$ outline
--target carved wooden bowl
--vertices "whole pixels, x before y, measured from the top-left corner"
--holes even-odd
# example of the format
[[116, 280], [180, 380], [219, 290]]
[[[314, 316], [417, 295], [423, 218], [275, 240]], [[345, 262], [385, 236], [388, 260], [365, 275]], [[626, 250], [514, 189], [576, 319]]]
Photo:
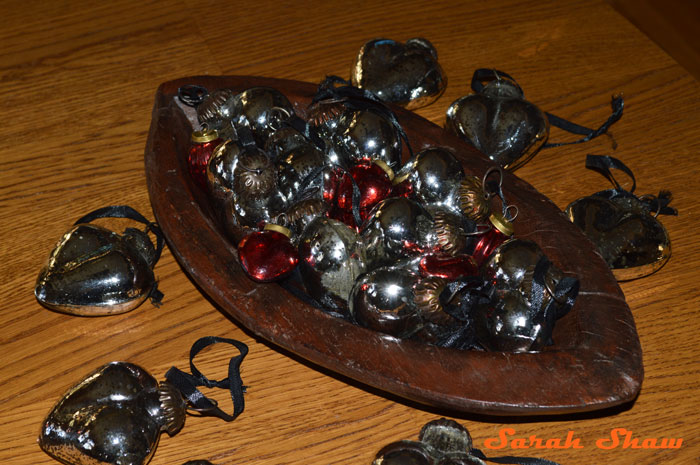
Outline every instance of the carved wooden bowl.
[[[575, 306], [554, 328], [554, 345], [539, 353], [504, 353], [445, 349], [393, 338], [338, 319], [304, 303], [275, 284], [258, 284], [247, 277], [238, 262], [235, 246], [227, 238], [204, 192], [191, 181], [185, 161], [192, 125], [176, 97], [179, 86], [196, 83], [210, 90], [229, 88], [239, 91], [256, 86], [272, 86], [286, 95], [302, 118], [317, 86], [309, 83], [256, 77], [226, 77], [196, 76], [163, 83], [158, 90], [144, 159], [152, 207], [173, 254], [201, 289], [235, 320], [259, 336], [321, 366], [371, 386], [420, 403], [463, 412], [503, 415], [525, 415], [579, 412], [615, 406], [633, 400], [640, 389], [643, 373], [641, 349], [631, 313], [612, 273], [590, 243], [551, 201], [514, 175], [506, 172], [502, 186], [507, 200], [519, 208], [515, 236], [536, 241], [555, 265], [580, 279], [581, 288]], [[454, 148], [467, 173], [481, 176], [493, 163], [455, 136], [409, 111], [395, 110], [416, 153], [429, 145]]]

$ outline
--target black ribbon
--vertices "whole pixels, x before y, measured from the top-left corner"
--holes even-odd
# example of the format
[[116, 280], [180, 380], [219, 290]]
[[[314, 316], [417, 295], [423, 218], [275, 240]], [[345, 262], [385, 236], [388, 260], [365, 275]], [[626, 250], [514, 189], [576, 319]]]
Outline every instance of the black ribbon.
[[[608, 119], [601, 126], [596, 129], [592, 129], [572, 122], [547, 112], [545, 114], [551, 125], [571, 133], [586, 136], [578, 140], [570, 142], [554, 143], [545, 143], [542, 148], [548, 148], [581, 143], [586, 142], [606, 133], [610, 126], [619, 120], [622, 116], [624, 108], [624, 99], [618, 95], [612, 97], [611, 104], [612, 112]], [[483, 82], [488, 82], [505, 78], [509, 80], [519, 91], [522, 96], [523, 92], [522, 89], [517, 83], [514, 78], [505, 72], [493, 69], [483, 68], [475, 70], [471, 83], [471, 88], [478, 93], [482, 91], [485, 86]]]
[[[551, 337], [556, 320], [568, 313], [573, 306], [579, 290], [579, 283], [578, 279], [571, 277], [565, 277], [555, 284], [555, 289], [550, 289], [545, 281], [547, 272], [552, 265], [550, 260], [546, 256], [542, 255], [538, 261], [533, 272], [532, 291], [530, 298], [533, 322], [538, 320], [542, 323], [544, 343], [548, 346], [553, 344]], [[544, 306], [545, 294], [550, 294], [549, 302]]]
[[[186, 373], [175, 367], [171, 367], [165, 375], [167, 381], [180, 391], [193, 410], [204, 416], [214, 416], [228, 422], [232, 421], [244, 411], [244, 395], [246, 388], [243, 384], [240, 374], [240, 366], [248, 351], [248, 346], [238, 340], [209, 336], [201, 338], [194, 343], [190, 351], [190, 373]], [[194, 359], [199, 352], [205, 348], [216, 343], [226, 343], [232, 345], [238, 349], [241, 354], [230, 358], [227, 378], [218, 381], [210, 380], [199, 371], [194, 364]], [[197, 389], [198, 385], [210, 388], [228, 389], [231, 395], [234, 410], [232, 415], [226, 413], [218, 407], [215, 401], [208, 398]]]
[[[667, 215], [678, 215], [677, 210], [669, 205], [672, 199], [670, 191], [664, 190], [660, 191], [658, 196], [650, 194], [641, 196], [637, 196], [633, 193], [636, 188], [636, 180], [632, 170], [628, 167], [619, 159], [609, 156], [588, 154], [586, 158], [585, 167], [598, 172], [607, 178], [614, 185], [614, 190], [608, 194], [611, 199], [620, 196], [629, 196], [633, 197], [644, 204], [648, 208], [650, 212]], [[621, 171], [628, 175], [632, 181], [632, 187], [628, 190], [623, 188], [614, 177], [611, 169], [616, 169]]]
[[470, 454], [480, 459], [495, 463], [515, 465], [561, 465], [556, 462], [541, 458], [521, 457], [514, 456], [486, 457], [480, 449], [472, 448]]
[[[117, 205], [104, 207], [87, 214], [77, 220], [74, 225], [93, 222], [95, 219], [106, 218], [121, 218], [130, 219], [146, 225], [147, 230], [154, 234], [156, 241], [154, 261], [154, 266], [159, 259], [165, 244], [164, 235], [158, 224], [150, 221], [137, 211], [131, 207], [126, 205]], [[158, 290], [156, 282], [150, 293], [149, 297], [155, 306], [159, 306], [162, 302], [164, 294]]]
[[209, 94], [208, 90], [201, 86], [192, 84], [188, 84], [178, 88], [178, 99], [184, 104], [191, 107], [196, 107], [204, 101]]

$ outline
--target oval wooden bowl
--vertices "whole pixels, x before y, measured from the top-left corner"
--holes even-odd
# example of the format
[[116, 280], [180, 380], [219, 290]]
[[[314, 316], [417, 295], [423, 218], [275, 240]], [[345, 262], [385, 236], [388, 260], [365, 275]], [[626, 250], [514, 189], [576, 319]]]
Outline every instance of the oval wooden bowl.
[[[641, 349], [631, 313], [613, 275], [587, 239], [552, 202], [516, 176], [506, 172], [503, 184], [505, 197], [519, 209], [515, 236], [536, 241], [556, 266], [580, 279], [581, 289], [573, 310], [557, 323], [554, 333], [555, 344], [540, 353], [509, 353], [449, 350], [397, 339], [342, 321], [304, 303], [275, 284], [257, 284], [247, 277], [238, 262], [234, 244], [228, 240], [202, 190], [193, 184], [186, 168], [186, 155], [192, 125], [176, 99], [179, 86], [198, 83], [211, 91], [223, 87], [241, 91], [254, 86], [272, 86], [286, 95], [302, 117], [317, 87], [309, 83], [266, 78], [197, 76], [166, 82], [157, 91], [145, 157], [148, 186], [153, 210], [173, 253], [202, 290], [227, 313], [257, 335], [312, 362], [366, 384], [421, 403], [462, 412], [503, 415], [551, 414], [586, 411], [614, 406], [633, 400], [640, 389], [643, 373]], [[453, 147], [466, 172], [481, 176], [493, 163], [459, 138], [411, 112], [397, 108], [397, 116], [406, 131], [415, 153], [428, 146]]]

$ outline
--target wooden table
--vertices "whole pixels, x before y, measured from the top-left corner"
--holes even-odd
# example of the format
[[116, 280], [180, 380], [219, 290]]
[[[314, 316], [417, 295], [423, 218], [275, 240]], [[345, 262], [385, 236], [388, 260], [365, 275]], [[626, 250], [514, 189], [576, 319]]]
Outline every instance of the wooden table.
[[[248, 387], [246, 412], [231, 425], [211, 418], [189, 418], [183, 431], [171, 438], [164, 435], [152, 465], [175, 464], [204, 457], [216, 464], [369, 464], [380, 447], [398, 439], [415, 439], [422, 424], [442, 416], [456, 419], [471, 431], [476, 448], [508, 426], [520, 437], [563, 438], [572, 430], [585, 448], [558, 450], [484, 450], [489, 455], [524, 455], [549, 458], [562, 464], [697, 464], [700, 459], [700, 366], [698, 362], [700, 242], [696, 236], [700, 138], [700, 86], [688, 73], [609, 6], [601, 1], [393, 2], [362, 2], [350, 9], [319, 2], [213, 2], [190, 0], [163, 2], [39, 2], [4, 2], [0, 47], [0, 94], [5, 122], [0, 139], [1, 284], [0, 462], [18, 464], [55, 464], [35, 443], [41, 421], [66, 389], [90, 371], [111, 360], [139, 363], [161, 379], [171, 364], [186, 369], [190, 344], [203, 335], [234, 337], [251, 346], [242, 370]], [[621, 285], [634, 315], [644, 352], [646, 376], [637, 401], [613, 411], [556, 417], [505, 418], [458, 415], [411, 404], [333, 375], [258, 339], [223, 315], [191, 282], [167, 249], [155, 270], [166, 298], [161, 309], [147, 303], [129, 314], [99, 318], [80, 318], [47, 311], [33, 299], [34, 281], [56, 240], [83, 214], [109, 204], [128, 204], [151, 216], [142, 158], [155, 90], [162, 81], [195, 74], [259, 75], [318, 82], [328, 73], [349, 77], [349, 68], [362, 43], [379, 36], [403, 40], [416, 36], [427, 37], [436, 47], [450, 83], [441, 100], [417, 113], [441, 125], [447, 105], [466, 93], [473, 69], [492, 66], [514, 75], [530, 100], [547, 111], [592, 127], [607, 119], [611, 94], [625, 93], [625, 116], [612, 128], [617, 150], [606, 136], [587, 144], [544, 150], [517, 173], [562, 207], [577, 198], [609, 187], [604, 178], [583, 168], [585, 153], [614, 154], [636, 173], [639, 194], [671, 189], [679, 216], [662, 218], [673, 240], [673, 257], [657, 274]], [[684, 438], [680, 449], [598, 449], [595, 440], [610, 437], [612, 428], [624, 428], [640, 438]], [[224, 377], [229, 350], [215, 347], [201, 354], [197, 365], [212, 377]], [[553, 129], [551, 141], [573, 140], [572, 136]], [[229, 408], [225, 392], [211, 394]]]

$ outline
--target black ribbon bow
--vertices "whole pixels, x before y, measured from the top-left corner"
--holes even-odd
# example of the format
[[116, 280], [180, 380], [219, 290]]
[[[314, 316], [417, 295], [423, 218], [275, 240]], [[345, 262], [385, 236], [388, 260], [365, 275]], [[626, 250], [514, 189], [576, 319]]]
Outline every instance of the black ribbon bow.
[[[248, 353], [248, 346], [237, 340], [211, 336], [201, 338], [194, 343], [190, 351], [190, 368], [191, 374], [172, 366], [165, 375], [167, 380], [180, 391], [193, 410], [204, 416], [214, 416], [228, 422], [232, 421], [244, 411], [244, 394], [246, 390], [240, 374], [240, 367], [243, 360]], [[240, 354], [231, 358], [229, 362], [228, 376], [221, 380], [210, 380], [199, 371], [194, 364], [194, 357], [205, 348], [216, 343], [227, 343], [237, 348]], [[226, 413], [218, 407], [216, 402], [206, 397], [202, 392], [196, 388], [200, 386], [211, 388], [229, 389], [234, 410], [232, 415]]]

